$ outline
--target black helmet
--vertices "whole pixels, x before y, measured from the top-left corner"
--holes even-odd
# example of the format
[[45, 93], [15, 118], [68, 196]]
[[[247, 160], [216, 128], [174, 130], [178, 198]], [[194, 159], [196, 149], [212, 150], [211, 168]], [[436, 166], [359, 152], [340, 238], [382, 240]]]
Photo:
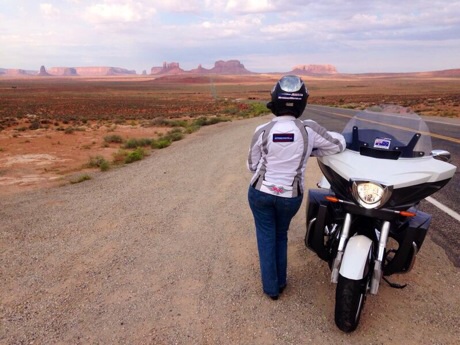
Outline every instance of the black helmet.
[[305, 109], [309, 95], [306, 87], [302, 79], [294, 75], [286, 75], [279, 80], [271, 91], [271, 102], [267, 103], [267, 106], [275, 116], [290, 115], [295, 116], [296, 118], [300, 117]]

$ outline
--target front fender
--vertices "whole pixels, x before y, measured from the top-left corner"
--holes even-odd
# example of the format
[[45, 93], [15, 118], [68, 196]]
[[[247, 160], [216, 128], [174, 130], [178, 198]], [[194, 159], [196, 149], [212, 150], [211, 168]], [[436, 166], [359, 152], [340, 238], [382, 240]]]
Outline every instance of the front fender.
[[364, 277], [366, 265], [368, 261], [369, 254], [372, 246], [372, 240], [365, 236], [361, 235], [356, 235], [349, 239], [345, 249], [342, 261], [339, 272], [343, 277], [354, 280], [359, 280]]

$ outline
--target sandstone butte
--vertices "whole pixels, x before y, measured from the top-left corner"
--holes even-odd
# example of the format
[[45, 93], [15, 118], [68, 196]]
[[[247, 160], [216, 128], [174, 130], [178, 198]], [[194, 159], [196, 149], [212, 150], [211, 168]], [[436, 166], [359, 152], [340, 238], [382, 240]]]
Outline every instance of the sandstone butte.
[[[52, 67], [46, 70], [45, 66], [41, 66], [39, 71], [30, 71], [22, 69], [6, 69], [0, 68], [0, 75], [13, 76], [105, 76], [137, 75], [136, 71], [123, 68], [102, 66], [98, 67]], [[187, 71], [181, 68], [179, 62], [164, 62], [162, 66], [156, 66], [151, 68], [150, 75], [167, 75], [190, 74], [215, 74], [238, 75], [257, 74], [246, 69], [244, 65], [239, 60], [230, 60], [226, 61], [220, 60], [215, 62], [214, 67], [209, 69], [204, 68], [201, 64], [195, 69]], [[290, 73], [299, 74], [336, 74], [338, 70], [332, 65], [312, 65], [308, 64], [295, 66]], [[146, 71], [142, 71], [142, 75], [147, 75]]]

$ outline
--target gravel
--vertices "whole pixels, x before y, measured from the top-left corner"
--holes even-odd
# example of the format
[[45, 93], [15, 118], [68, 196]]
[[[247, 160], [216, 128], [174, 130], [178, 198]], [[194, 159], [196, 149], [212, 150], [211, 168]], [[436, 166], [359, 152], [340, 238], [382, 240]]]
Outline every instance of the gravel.
[[[277, 302], [262, 295], [253, 222], [246, 198], [249, 176], [244, 163], [254, 127], [270, 119], [266, 117], [207, 127], [166, 149], [154, 152], [145, 160], [103, 173], [95, 173], [92, 179], [81, 183], [9, 196], [0, 200], [1, 271], [0, 344], [294, 344], [400, 344], [456, 344], [460, 336], [459, 270], [449, 260], [442, 249], [427, 238], [413, 271], [409, 275], [390, 277], [394, 281], [409, 284], [405, 290], [394, 290], [382, 282], [378, 295], [368, 297], [359, 328], [352, 334], [343, 334], [334, 325], [334, 285], [330, 284], [328, 266], [304, 247], [305, 217], [304, 207], [293, 220], [290, 230], [288, 288]], [[314, 187], [319, 173], [313, 158], [307, 168], [307, 187]]]

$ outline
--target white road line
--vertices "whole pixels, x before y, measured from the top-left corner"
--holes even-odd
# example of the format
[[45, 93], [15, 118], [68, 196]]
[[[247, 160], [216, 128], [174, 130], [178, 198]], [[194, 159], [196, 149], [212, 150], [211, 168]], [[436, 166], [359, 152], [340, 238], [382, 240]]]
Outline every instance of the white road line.
[[454, 211], [431, 197], [428, 197], [424, 199], [429, 202], [455, 219], [460, 222], [460, 214]]

